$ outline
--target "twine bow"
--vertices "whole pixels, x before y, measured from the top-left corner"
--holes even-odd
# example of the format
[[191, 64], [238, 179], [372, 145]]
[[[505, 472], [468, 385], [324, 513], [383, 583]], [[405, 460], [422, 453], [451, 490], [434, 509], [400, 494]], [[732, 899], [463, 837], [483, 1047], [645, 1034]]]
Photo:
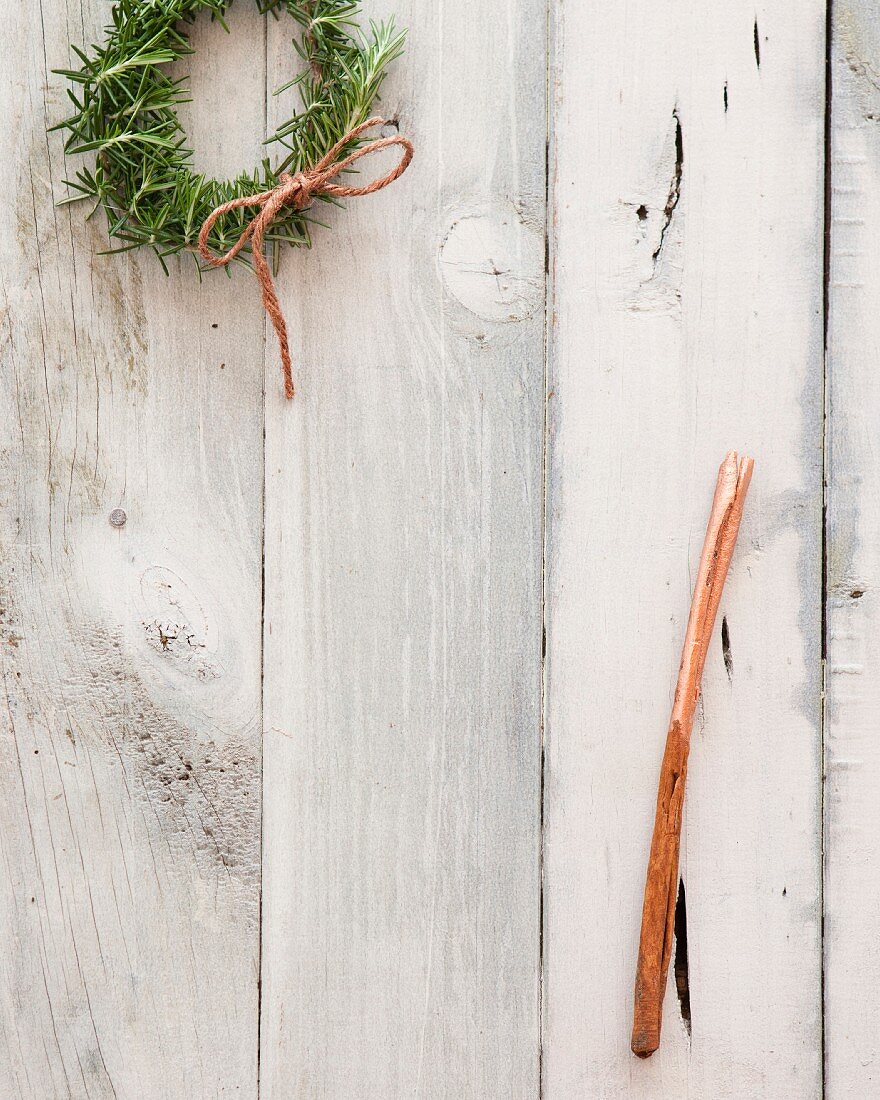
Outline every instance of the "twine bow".
[[[294, 393], [287, 329], [269, 267], [264, 255], [264, 239], [267, 230], [283, 208], [291, 206], [301, 211], [309, 205], [314, 196], [322, 194], [343, 197], [368, 195], [383, 189], [398, 178], [408, 167], [414, 152], [412, 142], [400, 135], [380, 138], [367, 143], [341, 159], [336, 159], [343, 148], [367, 129], [385, 121], [374, 116], [353, 128], [343, 137], [311, 168], [293, 175], [281, 172], [278, 185], [272, 189], [252, 196], [241, 197], [222, 204], [213, 210], [202, 225], [198, 240], [199, 251], [204, 261], [214, 267], [229, 265], [251, 238], [254, 264], [261, 288], [263, 305], [274, 327], [280, 346], [286, 398], [291, 399]], [[364, 186], [356, 187], [330, 181], [360, 158], [392, 145], [400, 145], [404, 151], [398, 164], [385, 175]], [[207, 245], [208, 236], [216, 221], [226, 213], [244, 207], [261, 207], [229, 251], [221, 256], [211, 251]]]

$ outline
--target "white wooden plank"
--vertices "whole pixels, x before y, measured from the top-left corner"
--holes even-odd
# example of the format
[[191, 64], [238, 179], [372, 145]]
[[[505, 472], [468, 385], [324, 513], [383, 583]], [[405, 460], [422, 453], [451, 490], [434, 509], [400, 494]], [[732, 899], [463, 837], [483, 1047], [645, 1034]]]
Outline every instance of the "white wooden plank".
[[[477, 7], [461, 0], [435, 5], [396, 1], [368, 14], [395, 14], [411, 30], [406, 54], [388, 83], [383, 109], [417, 145], [413, 167], [392, 188], [335, 212], [311, 253], [284, 256], [278, 283], [290, 326], [299, 391], [292, 405], [282, 400], [276, 347], [268, 345], [265, 666], [264, 900], [261, 1095], [265, 1097], [534, 1099], [538, 1093], [539, 855], [545, 68], [543, 3], [526, 0]], [[280, 23], [270, 38], [270, 85], [279, 86], [291, 73], [290, 27]]]
[[[47, 69], [71, 64], [68, 42], [96, 42], [110, 6], [45, 0], [42, 5], [0, 4], [8, 32], [0, 82], [4, 155], [0, 164], [0, 383], [3, 387], [0, 534], [4, 714], [0, 736], [0, 921], [0, 1093], [4, 1098], [105, 1097], [138, 1100], [256, 1094], [258, 955], [260, 728], [260, 585], [263, 320], [235, 307], [241, 289], [221, 276], [199, 284], [190, 260], [166, 280], [153, 257], [100, 257], [105, 227], [85, 221], [87, 207], [56, 209], [67, 174], [58, 134], [47, 139], [44, 128], [68, 113], [63, 81]], [[250, 160], [264, 125], [264, 72], [235, 64], [239, 102], [223, 117], [228, 137]], [[210, 52], [205, 86], [217, 83], [232, 53]], [[263, 20], [254, 13], [235, 28], [264, 47]], [[124, 528], [110, 527], [107, 514], [120, 506], [128, 515]]]
[[877, 308], [880, 274], [877, 241], [880, 228], [880, 90], [880, 16], [875, 5], [851, 0], [833, 6], [829, 322], [828, 365], [828, 490], [826, 724], [826, 920], [825, 924], [826, 1094], [831, 1100], [876, 1094], [880, 1088], [880, 1048], [877, 993], [880, 973], [876, 918], [880, 897], [880, 747], [877, 740], [877, 709], [880, 698], [880, 664], [876, 641], [880, 616], [880, 494], [878, 490], [877, 418], [880, 407], [877, 353], [880, 325]]
[[[822, 421], [822, 178], [824, 6], [816, 0], [787, 5], [668, 3], [636, 2], [627, 5], [559, 3], [556, 14], [553, 94], [550, 433], [545, 891], [544, 1094], [549, 1100], [589, 1097], [818, 1097], [821, 1091], [820, 928], [820, 605]], [[681, 868], [686, 887], [692, 1034], [687, 1034], [670, 976], [662, 1049], [645, 1063], [629, 1054], [632, 987], [658, 771], [690, 596], [718, 462], [731, 446], [756, 457], [756, 472], [706, 672], [702, 713], [691, 754]], [[726, 618], [732, 664], [727, 672], [719, 636]]]

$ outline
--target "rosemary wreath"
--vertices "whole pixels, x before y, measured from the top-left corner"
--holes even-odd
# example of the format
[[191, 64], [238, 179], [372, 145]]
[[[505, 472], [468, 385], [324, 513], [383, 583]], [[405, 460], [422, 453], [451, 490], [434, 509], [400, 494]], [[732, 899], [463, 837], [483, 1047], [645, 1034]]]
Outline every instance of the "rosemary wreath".
[[[167, 256], [196, 249], [200, 227], [219, 205], [277, 187], [281, 174], [302, 172], [320, 160], [335, 144], [368, 118], [389, 64], [401, 54], [405, 32], [396, 32], [393, 23], [371, 24], [368, 38], [358, 28], [359, 5], [348, 0], [257, 0], [264, 14], [286, 10], [301, 27], [292, 44], [303, 63], [302, 72], [275, 94], [298, 84], [303, 108], [266, 139], [265, 145], [283, 150], [274, 167], [268, 157], [254, 170], [227, 181], [208, 178], [192, 170], [192, 153], [177, 113], [178, 104], [190, 101], [187, 78], [172, 79], [164, 67], [192, 52], [185, 26], [205, 11], [227, 28], [224, 17], [233, 0], [120, 0], [113, 8], [105, 43], [88, 54], [72, 45], [83, 66], [77, 70], [55, 70], [77, 86], [68, 92], [76, 113], [52, 128], [69, 131], [64, 150], [70, 154], [97, 153], [95, 165], [78, 169], [75, 180], [64, 181], [76, 191], [66, 202], [92, 197], [107, 215], [109, 236], [121, 244], [106, 251], [120, 252], [146, 245], [154, 250], [163, 264]], [[287, 206], [275, 218], [265, 237], [274, 247], [310, 245], [309, 221], [297, 207]], [[248, 226], [248, 212], [243, 206], [214, 223], [207, 243], [214, 251], [227, 252]]]
[[[68, 92], [76, 113], [50, 129], [68, 131], [64, 150], [69, 154], [96, 154], [93, 166], [78, 168], [67, 203], [91, 197], [106, 214], [112, 254], [146, 246], [154, 250], [167, 274], [166, 257], [188, 250], [213, 266], [225, 265], [249, 251], [260, 279], [264, 303], [280, 340], [287, 395], [293, 394], [286, 330], [263, 251], [268, 242], [276, 265], [281, 244], [311, 246], [307, 210], [314, 196], [331, 202], [347, 195], [369, 194], [397, 178], [410, 162], [412, 145], [397, 135], [358, 145], [362, 131], [382, 120], [368, 118], [390, 63], [402, 53], [404, 33], [396, 31], [393, 22], [370, 23], [367, 34], [359, 26], [360, 5], [354, 0], [256, 0], [263, 14], [289, 13], [300, 27], [293, 43], [302, 71], [275, 94], [298, 85], [302, 108], [263, 143], [281, 152], [274, 165], [267, 156], [258, 167], [231, 180], [214, 180], [192, 170], [192, 151], [176, 111], [179, 104], [190, 101], [187, 79], [173, 79], [165, 67], [192, 52], [186, 28], [203, 11], [229, 29], [223, 19], [233, 0], [119, 0], [113, 8], [105, 42], [88, 53], [72, 46], [83, 67], [75, 70], [54, 70], [74, 83]], [[405, 148], [399, 166], [380, 180], [360, 189], [330, 181], [366, 153], [395, 143]]]

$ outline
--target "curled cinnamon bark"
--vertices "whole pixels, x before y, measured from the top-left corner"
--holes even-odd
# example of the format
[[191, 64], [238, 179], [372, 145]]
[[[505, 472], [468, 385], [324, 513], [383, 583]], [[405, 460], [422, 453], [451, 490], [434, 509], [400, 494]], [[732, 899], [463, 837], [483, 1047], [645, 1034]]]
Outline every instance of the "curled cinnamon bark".
[[729, 452], [721, 465], [691, 606], [659, 782], [654, 829], [647, 874], [635, 988], [634, 1014], [631, 1049], [639, 1057], [649, 1057], [659, 1047], [664, 993], [671, 953], [677, 892], [681, 823], [690, 739], [704, 664], [723, 588], [739, 530], [745, 498], [753, 470], [753, 459]]

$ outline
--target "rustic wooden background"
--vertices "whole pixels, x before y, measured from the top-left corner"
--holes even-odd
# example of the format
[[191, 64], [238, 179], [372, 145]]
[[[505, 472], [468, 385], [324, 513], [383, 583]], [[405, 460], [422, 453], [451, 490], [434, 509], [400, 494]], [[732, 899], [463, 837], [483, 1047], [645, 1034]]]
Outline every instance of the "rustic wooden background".
[[[312, 253], [284, 255], [279, 284], [292, 335], [300, 394], [283, 402], [275, 343], [247, 273], [197, 280], [189, 262], [164, 277], [152, 256], [101, 257], [105, 230], [82, 206], [58, 208], [69, 167], [50, 125], [64, 116], [69, 43], [95, 42], [110, 14], [107, 0], [0, 1], [6, 34], [0, 77], [0, 385], [0, 645], [5, 703], [0, 740], [0, 1094], [4, 1098], [439, 1100], [880, 1097], [880, 719], [880, 369], [880, 16], [871, 0], [700, 3], [695, 0], [522, 0], [369, 3], [411, 29], [407, 52], [387, 84], [383, 110], [418, 146], [410, 173], [387, 191], [333, 212]], [[757, 470], [706, 673], [692, 755], [683, 843], [684, 910], [660, 1053], [643, 1063], [628, 1053], [633, 972], [656, 781], [692, 582], [718, 462], [730, 446], [755, 456]], [[237, 0], [231, 34], [200, 21], [188, 123], [200, 168], [228, 175], [256, 161], [267, 126], [290, 109], [270, 93], [291, 76], [290, 27]]]

